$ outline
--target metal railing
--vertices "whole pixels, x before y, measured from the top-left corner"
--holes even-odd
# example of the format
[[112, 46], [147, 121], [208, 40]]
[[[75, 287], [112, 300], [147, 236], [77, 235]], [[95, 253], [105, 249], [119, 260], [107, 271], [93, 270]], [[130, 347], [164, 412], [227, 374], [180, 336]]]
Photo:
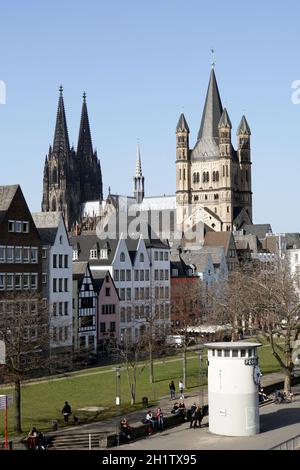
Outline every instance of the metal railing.
[[300, 434], [271, 448], [268, 450], [299, 450], [300, 448]]

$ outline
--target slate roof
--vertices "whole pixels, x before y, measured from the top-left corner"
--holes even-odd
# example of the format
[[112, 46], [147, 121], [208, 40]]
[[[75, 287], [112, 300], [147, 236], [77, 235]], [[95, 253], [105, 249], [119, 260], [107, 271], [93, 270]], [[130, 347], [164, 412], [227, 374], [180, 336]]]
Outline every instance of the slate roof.
[[48, 245], [53, 245], [55, 241], [56, 236], [58, 227], [62, 216], [62, 212], [40, 212], [38, 213], [33, 213], [32, 216], [37, 229], [40, 235], [43, 244]]
[[244, 229], [246, 234], [251, 234], [256, 235], [259, 240], [260, 238], [260, 240], [265, 238], [267, 233], [272, 233], [272, 229], [270, 224], [254, 224], [250, 225], [247, 225], [243, 226], [243, 230]]
[[231, 238], [232, 236], [231, 232], [207, 232], [204, 242], [204, 246], [222, 246], [224, 247], [225, 255], [227, 255]]
[[224, 108], [220, 121], [218, 127], [226, 127], [232, 129], [232, 125], [226, 108]]
[[184, 115], [185, 114], [181, 113], [179, 120], [176, 127], [176, 131], [185, 131], [189, 132], [189, 128]]
[[286, 245], [287, 249], [292, 249], [294, 248], [299, 249], [300, 247], [300, 233], [286, 233], [285, 235]]
[[251, 135], [251, 131], [249, 125], [245, 116], [243, 115], [237, 130], [237, 135], [243, 134], [250, 135]]
[[17, 191], [20, 186], [18, 185], [6, 185], [4, 186], [0, 186], [0, 222], [1, 222], [10, 206], [15, 195]]
[[72, 265], [73, 275], [73, 279], [78, 281], [79, 288], [80, 287], [81, 287], [88, 264], [88, 262], [84, 261], [73, 261]]
[[204, 246], [201, 248], [201, 252], [205, 253], [209, 253], [211, 255], [212, 259], [214, 265], [221, 265], [222, 255], [224, 252], [224, 248], [221, 246]]
[[205, 272], [206, 269], [211, 259], [211, 254], [209, 253], [204, 252], [200, 251], [190, 251], [186, 252], [182, 252], [181, 257], [186, 264], [190, 266], [195, 266], [195, 268], [196, 272], [200, 273]]

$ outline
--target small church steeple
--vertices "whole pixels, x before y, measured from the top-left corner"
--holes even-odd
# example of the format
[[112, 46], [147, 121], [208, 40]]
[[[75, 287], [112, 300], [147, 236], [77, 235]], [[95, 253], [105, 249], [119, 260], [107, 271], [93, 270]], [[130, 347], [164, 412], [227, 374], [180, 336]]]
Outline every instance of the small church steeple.
[[138, 144], [137, 148], [136, 167], [135, 171], [135, 175], [133, 179], [134, 183], [134, 196], [136, 200], [139, 204], [143, 202], [145, 192], [144, 189], [144, 177], [142, 174], [141, 160], [140, 149], [140, 145]]
[[83, 99], [81, 117], [79, 133], [77, 149], [77, 153], [79, 157], [85, 159], [92, 158], [93, 154], [93, 149], [90, 129], [89, 122], [87, 107], [86, 98], [86, 94], [84, 91], [83, 95]]

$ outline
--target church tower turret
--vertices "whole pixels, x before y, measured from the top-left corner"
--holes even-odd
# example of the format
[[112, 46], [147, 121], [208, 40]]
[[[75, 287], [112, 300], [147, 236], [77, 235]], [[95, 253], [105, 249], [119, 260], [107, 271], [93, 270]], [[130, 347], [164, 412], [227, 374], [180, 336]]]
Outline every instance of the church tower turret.
[[183, 113], [181, 113], [176, 129], [176, 199], [178, 204], [190, 204], [190, 162], [189, 139], [189, 135], [190, 131]]
[[251, 141], [250, 143], [251, 132], [250, 128], [245, 116], [243, 116], [237, 130], [238, 148], [238, 157], [240, 169], [239, 191], [240, 195], [240, 206], [244, 208], [249, 216], [249, 217], [252, 222], [252, 194], [251, 171]]
[[135, 175], [133, 179], [134, 185], [134, 196], [136, 200], [136, 202], [140, 204], [143, 201], [145, 193], [144, 186], [144, 177], [142, 174], [141, 160], [140, 151], [140, 147], [138, 143], [137, 151], [136, 168]]

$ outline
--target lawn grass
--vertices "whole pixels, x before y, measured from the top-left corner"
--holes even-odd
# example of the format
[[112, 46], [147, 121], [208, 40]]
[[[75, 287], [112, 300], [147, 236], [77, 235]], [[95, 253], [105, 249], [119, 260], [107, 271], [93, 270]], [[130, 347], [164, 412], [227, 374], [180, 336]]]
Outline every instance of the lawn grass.
[[[42, 382], [26, 383], [22, 385], [22, 428], [26, 433], [33, 425], [45, 431], [51, 429], [52, 419], [58, 419], [60, 428], [64, 425], [61, 412], [65, 400], [70, 403], [73, 411], [82, 423], [102, 420], [116, 414], [115, 400], [116, 380], [116, 374], [112, 366], [105, 366], [69, 374], [58, 380], [54, 378]], [[180, 355], [157, 360], [155, 366], [155, 384], [149, 384], [149, 367], [139, 368], [139, 373], [137, 391], [137, 404], [135, 408], [141, 407], [142, 396], [147, 396], [150, 402], [154, 403], [160, 398], [169, 394], [168, 383], [174, 379], [178, 391], [178, 382], [182, 377], [182, 359]], [[196, 353], [190, 352], [188, 360], [188, 374], [187, 389], [192, 389], [199, 386], [200, 382], [199, 359]], [[277, 362], [273, 357], [269, 346], [265, 344], [259, 350], [260, 365], [263, 374], [278, 371], [279, 367]], [[121, 370], [121, 399], [122, 407], [120, 411], [124, 413], [134, 409], [130, 407], [130, 398], [126, 372]], [[78, 411], [78, 409], [88, 406], [106, 407], [105, 411], [95, 412]], [[8, 422], [10, 435], [13, 430], [13, 406], [9, 411], [9, 418]], [[4, 412], [0, 410], [0, 433], [3, 437]], [[1, 388], [0, 394], [12, 394], [14, 390]], [[203, 379], [206, 374], [202, 373], [201, 383], [206, 383]], [[204, 356], [203, 367], [206, 362]]]

